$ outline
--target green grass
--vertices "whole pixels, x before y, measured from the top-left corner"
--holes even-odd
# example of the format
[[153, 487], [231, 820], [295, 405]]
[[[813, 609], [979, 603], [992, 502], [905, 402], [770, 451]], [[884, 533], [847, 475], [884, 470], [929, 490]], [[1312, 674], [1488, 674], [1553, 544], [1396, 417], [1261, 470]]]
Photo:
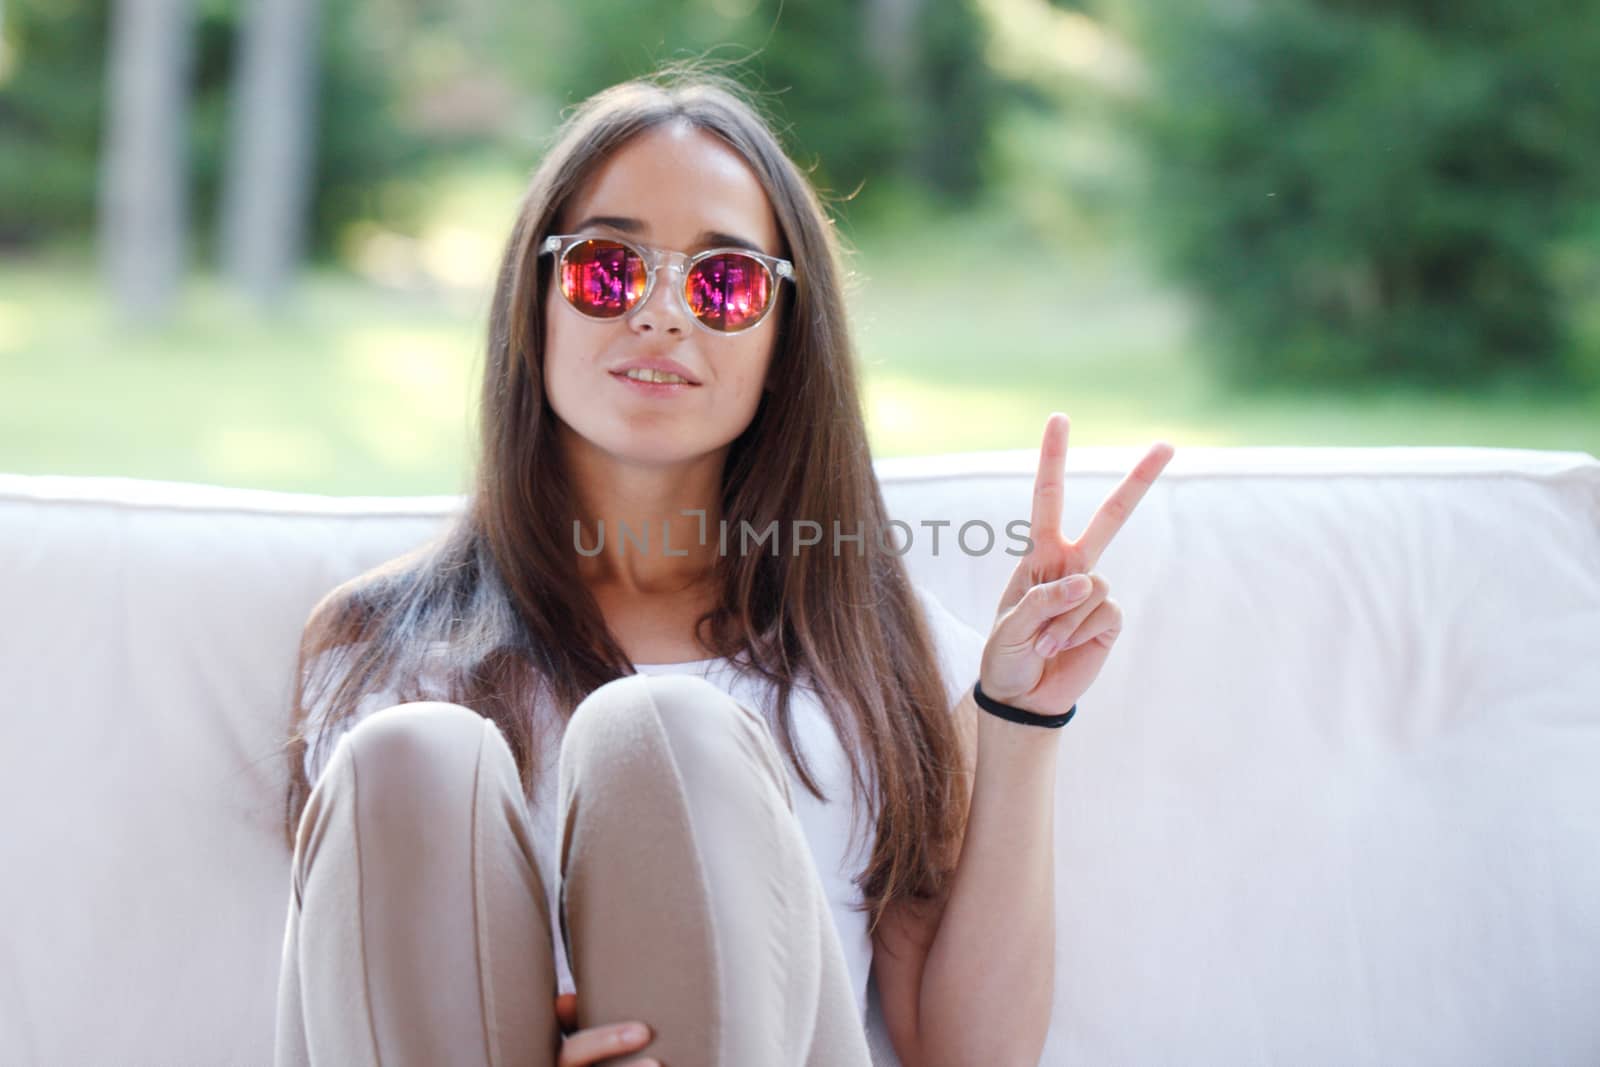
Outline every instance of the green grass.
[[1354, 398], [1315, 391], [1238, 394], [1215, 385], [1197, 348], [1193, 310], [1181, 296], [1158, 287], [1132, 256], [1043, 253], [1008, 270], [977, 271], [942, 248], [979, 247], [985, 236], [979, 219], [959, 232], [943, 229], [920, 246], [902, 242], [863, 256], [862, 270], [871, 275], [853, 303], [867, 368], [869, 416], [877, 449], [888, 455], [974, 448], [1036, 447], [1043, 420], [1054, 409], [1073, 416], [1073, 441], [1083, 445], [1139, 445], [1161, 436], [1179, 445], [1303, 445], [1330, 446], [1465, 445], [1587, 451], [1600, 456], [1600, 395], [1548, 399], [1389, 389]]
[[10, 264], [0, 276], [0, 366], [5, 370], [0, 402], [0, 469], [25, 473], [123, 475], [231, 485], [356, 494], [456, 491], [467, 470], [470, 381], [475, 360], [473, 314], [460, 308], [426, 305], [338, 276], [308, 278], [292, 315], [264, 323], [207, 281], [189, 286], [182, 314], [171, 326], [149, 334], [119, 326], [98, 298], [91, 275], [80, 269], [20, 269]]
[[[80, 258], [0, 262], [0, 470], [29, 473], [120, 475], [341, 494], [460, 492], [467, 476], [487, 298], [484, 284], [515, 197], [515, 182], [483, 179], [446, 226], [410, 243], [391, 234], [354, 259], [389, 246], [390, 257], [453, 277], [456, 287], [429, 292], [377, 284], [349, 272], [308, 273], [289, 312], [264, 322], [210, 278], [191, 280], [175, 321], [156, 331], [121, 326], [102, 301], [92, 269]], [[1035, 447], [1044, 418], [1053, 409], [1070, 413], [1078, 445], [1134, 445], [1162, 437], [1179, 445], [1475, 445], [1600, 451], [1600, 396], [1555, 402], [1391, 392], [1357, 400], [1315, 394], [1257, 397], [1228, 394], [1212, 386], [1191, 340], [1191, 312], [1180, 297], [1156, 286], [1132, 259], [1040, 249], [980, 272], [973, 257], [1006, 224], [973, 216], [910, 235], [863, 240], [850, 300], [863, 362], [868, 420], [878, 455]]]

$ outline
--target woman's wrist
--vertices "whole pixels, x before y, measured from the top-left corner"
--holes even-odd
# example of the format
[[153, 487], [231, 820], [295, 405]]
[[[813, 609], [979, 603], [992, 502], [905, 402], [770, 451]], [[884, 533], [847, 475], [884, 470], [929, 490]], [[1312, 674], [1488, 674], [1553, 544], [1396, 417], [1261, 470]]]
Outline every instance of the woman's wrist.
[[1025, 725], [1047, 728], [1060, 728], [1070, 721], [1077, 711], [1076, 703], [1064, 713], [1057, 715], [1043, 715], [996, 700], [989, 696], [982, 690], [981, 680], [975, 682], [973, 689], [974, 698], [979, 707], [990, 714], [1009, 721]]

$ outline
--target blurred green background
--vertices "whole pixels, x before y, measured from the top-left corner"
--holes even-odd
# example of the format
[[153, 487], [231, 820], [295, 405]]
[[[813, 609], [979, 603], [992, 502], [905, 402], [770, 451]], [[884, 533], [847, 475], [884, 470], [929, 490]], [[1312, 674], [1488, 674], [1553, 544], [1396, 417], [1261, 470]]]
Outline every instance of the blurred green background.
[[1034, 446], [1049, 410], [1072, 414], [1074, 444], [1486, 445], [1600, 452], [1600, 100], [1600, 21], [1580, 2], [1285, 0], [1269, 5], [1206, 0], [878, 0], [638, 2], [634, 0], [259, 0], [0, 0], [0, 471], [133, 476], [345, 494], [458, 492], [466, 485], [490, 278], [524, 181], [562, 110], [600, 87], [682, 57], [709, 57], [753, 88], [829, 202], [850, 249], [851, 297], [874, 448], [883, 455]]

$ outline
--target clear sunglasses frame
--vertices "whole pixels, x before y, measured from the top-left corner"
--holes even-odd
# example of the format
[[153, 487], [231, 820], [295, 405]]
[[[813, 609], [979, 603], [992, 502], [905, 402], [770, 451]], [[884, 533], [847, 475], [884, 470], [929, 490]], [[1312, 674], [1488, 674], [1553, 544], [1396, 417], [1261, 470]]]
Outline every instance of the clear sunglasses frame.
[[[799, 284], [791, 261], [740, 247], [722, 247], [706, 249], [691, 256], [683, 252], [659, 248], [607, 234], [586, 234], [548, 235], [541, 246], [540, 254], [553, 253], [556, 257], [556, 274], [558, 279], [569, 250], [583, 242], [593, 240], [620, 244], [632, 251], [646, 264], [646, 285], [644, 291], [632, 307], [618, 316], [598, 316], [589, 314], [567, 299], [568, 307], [591, 321], [614, 322], [628, 318], [647, 303], [652, 295], [659, 268], [664, 264], [677, 270], [681, 284], [673, 286], [679, 304], [690, 319], [702, 330], [718, 336], [734, 336], [755, 328], [763, 322], [778, 302], [779, 287], [784, 278]], [[729, 254], [745, 256], [760, 262], [768, 274], [771, 296], [762, 312], [752, 321], [736, 330], [719, 330], [705, 324], [689, 305], [683, 282], [698, 263], [713, 256]]]

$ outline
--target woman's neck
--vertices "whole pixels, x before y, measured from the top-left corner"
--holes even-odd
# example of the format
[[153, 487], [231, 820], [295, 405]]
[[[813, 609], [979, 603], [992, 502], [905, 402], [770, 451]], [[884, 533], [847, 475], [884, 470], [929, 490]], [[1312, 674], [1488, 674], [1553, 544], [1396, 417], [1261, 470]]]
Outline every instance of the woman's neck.
[[579, 440], [563, 449], [581, 528], [574, 532], [573, 552], [578, 572], [588, 586], [630, 596], [673, 595], [703, 586], [713, 573], [721, 508], [721, 480], [726, 449], [680, 464], [643, 464], [622, 460]]

